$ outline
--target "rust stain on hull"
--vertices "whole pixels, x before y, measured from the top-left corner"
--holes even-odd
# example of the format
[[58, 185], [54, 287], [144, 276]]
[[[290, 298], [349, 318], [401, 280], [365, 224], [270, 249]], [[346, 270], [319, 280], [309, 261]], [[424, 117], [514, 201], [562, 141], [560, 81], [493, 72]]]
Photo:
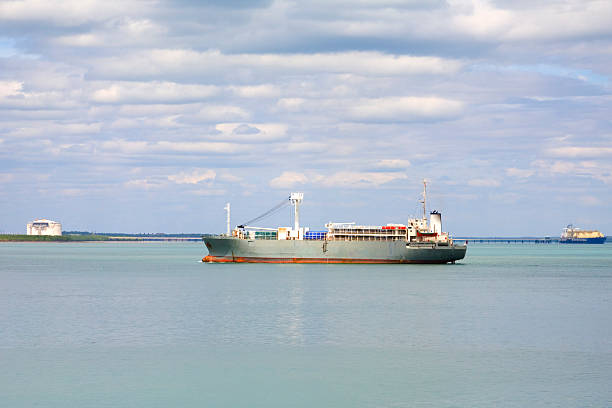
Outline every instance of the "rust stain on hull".
[[424, 260], [418, 260], [368, 259], [331, 258], [274, 258], [252, 257], [223, 257], [207, 255], [202, 260], [203, 262], [218, 263], [276, 263], [274, 264], [285, 263], [330, 264], [409, 264], [440, 264], [447, 263], [450, 261]]

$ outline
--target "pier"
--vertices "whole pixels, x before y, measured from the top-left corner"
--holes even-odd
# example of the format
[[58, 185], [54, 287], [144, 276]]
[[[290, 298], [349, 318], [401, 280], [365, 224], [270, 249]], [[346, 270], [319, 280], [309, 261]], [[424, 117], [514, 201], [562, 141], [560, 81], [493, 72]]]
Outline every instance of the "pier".
[[559, 243], [560, 239], [559, 237], [452, 237], [456, 241], [466, 240], [469, 243], [502, 243], [527, 244], [548, 244]]

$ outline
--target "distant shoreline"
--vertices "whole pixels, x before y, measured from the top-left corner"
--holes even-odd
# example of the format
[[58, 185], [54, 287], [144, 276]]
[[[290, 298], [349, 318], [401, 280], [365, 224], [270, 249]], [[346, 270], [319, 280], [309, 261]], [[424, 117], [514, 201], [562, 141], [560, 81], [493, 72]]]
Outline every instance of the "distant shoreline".
[[72, 235], [70, 234], [58, 236], [7, 234], [0, 234], [0, 242], [48, 242], [55, 243], [76, 242], [80, 243], [105, 242], [200, 242], [202, 237], [196, 236], [178, 236], [155, 234], [154, 236], [148, 235], [112, 235], [90, 234], [89, 235], [79, 234]]

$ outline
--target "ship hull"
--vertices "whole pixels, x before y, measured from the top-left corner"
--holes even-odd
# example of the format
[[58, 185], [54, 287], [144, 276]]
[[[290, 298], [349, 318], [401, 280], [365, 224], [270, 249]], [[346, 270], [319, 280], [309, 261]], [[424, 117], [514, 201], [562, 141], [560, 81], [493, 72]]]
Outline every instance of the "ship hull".
[[232, 237], [217, 236], [203, 238], [210, 254], [202, 260], [206, 262], [265, 263], [353, 263], [372, 264], [423, 263], [440, 264], [453, 262], [465, 258], [466, 245], [438, 245], [433, 243], [414, 245], [409, 245], [404, 241], [333, 241], [311, 240], [254, 240], [240, 239]]
[[562, 238], [559, 242], [562, 244], [601, 244], [605, 243], [607, 237], [603, 236], [605, 237], [583, 238]]

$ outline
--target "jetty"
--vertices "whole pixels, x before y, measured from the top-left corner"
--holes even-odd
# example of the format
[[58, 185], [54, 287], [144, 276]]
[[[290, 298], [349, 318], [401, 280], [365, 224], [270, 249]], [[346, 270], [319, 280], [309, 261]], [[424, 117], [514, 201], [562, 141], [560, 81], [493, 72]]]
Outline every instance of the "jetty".
[[551, 244], [560, 242], [560, 237], [552, 237], [547, 236], [543, 237], [453, 237], [453, 239], [458, 241], [463, 240], [469, 243], [491, 243], [524, 244]]

